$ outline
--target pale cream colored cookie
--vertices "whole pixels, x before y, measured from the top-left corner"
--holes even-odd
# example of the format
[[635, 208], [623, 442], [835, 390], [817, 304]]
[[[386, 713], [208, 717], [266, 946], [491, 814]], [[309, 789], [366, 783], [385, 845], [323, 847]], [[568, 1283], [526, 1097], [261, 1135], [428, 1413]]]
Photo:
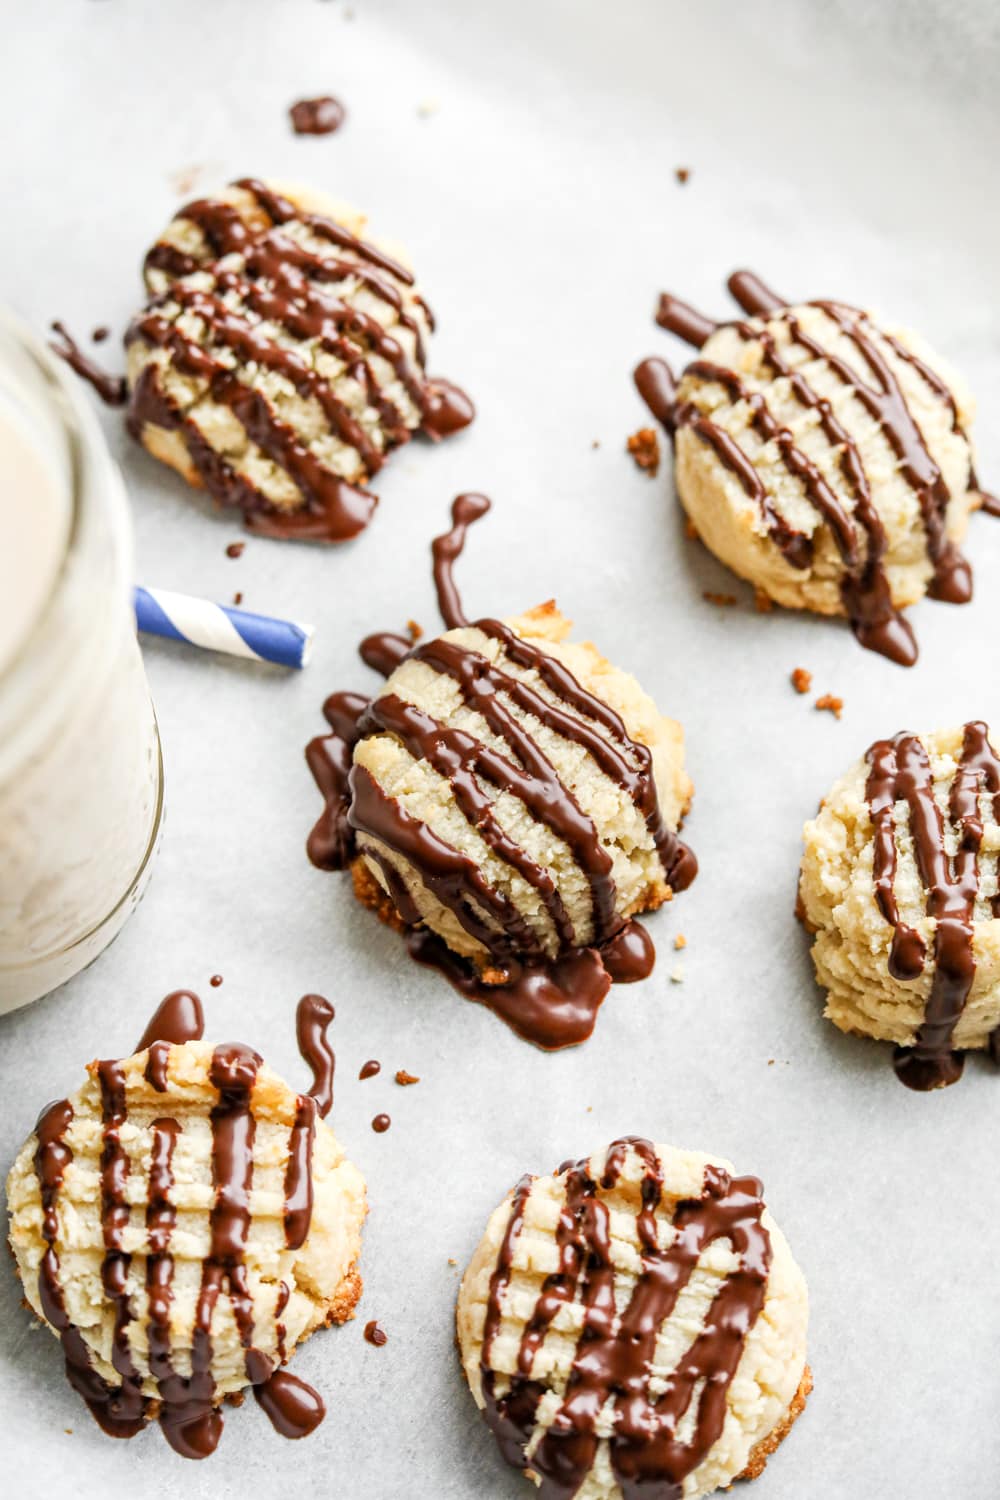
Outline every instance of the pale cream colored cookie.
[[[690, 801], [693, 787], [684, 769], [682, 729], [661, 713], [633, 677], [606, 661], [592, 644], [569, 641], [570, 623], [549, 603], [505, 622], [516, 641], [569, 670], [576, 685], [598, 702], [575, 707], [534, 658], [516, 661], [509, 643], [475, 625], [447, 632], [438, 642], [422, 643], [389, 677], [375, 703], [376, 715], [385, 701], [403, 700], [444, 730], [468, 737], [457, 749], [473, 765], [477, 745], [498, 758], [497, 786], [478, 764], [477, 788], [487, 807], [462, 805], [452, 762], [438, 761], [385, 725], [369, 726], [354, 750], [353, 809], [358, 847], [375, 879], [408, 922], [421, 921], [444, 939], [450, 948], [481, 966], [489, 961], [491, 945], [469, 930], [478, 923], [523, 949], [528, 941], [550, 958], [568, 946], [599, 942], [593, 884], [581, 862], [581, 847], [594, 840], [607, 867], [608, 927], [671, 898], [669, 873], [657, 847], [647, 804], [613, 772], [619, 757], [629, 776], [646, 775], [665, 830], [677, 830]], [[421, 849], [409, 850], [398, 836], [378, 838], [358, 801], [360, 769], [403, 816], [459, 856], [505, 910], [487, 906], [465, 879], [463, 901], [449, 901], [455, 888], [435, 887]], [[527, 753], [539, 756], [538, 778], [551, 777], [552, 792], [545, 806], [529, 807], [515, 777], [503, 769], [525, 764], [516, 735], [526, 735]], [[495, 701], [514, 724], [514, 738], [483, 716]], [[571, 848], [568, 826], [554, 822], [549, 810], [558, 800], [583, 842]], [[483, 673], [498, 672], [496, 696], [467, 687]], [[592, 716], [601, 706], [617, 715], [617, 732]], [[515, 701], [510, 684], [527, 688], [534, 700]], [[566, 920], [561, 934], [552, 916], [556, 901]], [[614, 751], [614, 761], [602, 766], [597, 757], [603, 747]], [[538, 711], [555, 710], [558, 720], [543, 723]], [[442, 648], [449, 654], [444, 664], [433, 656]]]
[[550, 1176], [527, 1177], [492, 1216], [460, 1286], [457, 1309], [458, 1348], [470, 1387], [507, 1460], [540, 1484], [559, 1475], [559, 1493], [581, 1500], [621, 1500], [630, 1477], [643, 1472], [650, 1487], [693, 1499], [759, 1473], [801, 1411], [812, 1384], [806, 1358], [808, 1303], [804, 1279], [763, 1202], [756, 1178], [739, 1178], [720, 1160], [630, 1138]]
[[[952, 1052], [986, 1048], [1000, 1022], [1000, 919], [997, 902], [1000, 849], [1000, 761], [985, 725], [972, 723], [962, 728], [899, 736], [879, 742], [834, 785], [816, 817], [805, 825], [799, 900], [800, 915], [813, 935], [812, 954], [818, 981], [827, 992], [826, 1015], [841, 1029], [915, 1049], [928, 1065]], [[943, 928], [934, 911], [947, 911], [948, 921]], [[952, 1081], [945, 1073], [930, 1081]]]
[[[169, 1436], [249, 1384], [258, 1385], [319, 1327], [350, 1318], [361, 1289], [357, 1263], [366, 1204], [365, 1182], [315, 1109], [249, 1051], [194, 1041], [169, 1047], [158, 1089], [146, 1074], [151, 1055], [145, 1050], [117, 1064], [90, 1064], [88, 1080], [76, 1094], [46, 1111], [19, 1153], [7, 1179], [11, 1247], [31, 1311], [62, 1336], [68, 1373], [85, 1369], [82, 1391], [102, 1423], [120, 1410], [119, 1387], [147, 1419], [159, 1413]], [[196, 1370], [205, 1378], [186, 1394], [180, 1390]]]
[[968, 431], [975, 409], [963, 382], [919, 336], [837, 302], [788, 306], [716, 326], [679, 381], [676, 405], [676, 484], [681, 501], [700, 538], [723, 562], [782, 606], [851, 617], [862, 640], [899, 660], [911, 661], [917, 652], [907, 628], [890, 622], [894, 609], [911, 604], [927, 593], [961, 603], [969, 596], [968, 567], [954, 549], [965, 534], [969, 512], [980, 503]]
[[426, 377], [426, 349], [434, 323], [403, 258], [364, 236], [366, 220], [355, 210], [306, 188], [245, 179], [181, 209], [148, 254], [144, 274], [153, 299], [134, 320], [127, 334], [130, 431], [156, 456], [223, 503], [241, 505], [256, 530], [336, 541], [357, 533], [370, 517], [375, 499], [357, 491], [378, 471], [390, 451], [420, 429], [440, 437], [471, 419], [472, 408], [458, 392]]

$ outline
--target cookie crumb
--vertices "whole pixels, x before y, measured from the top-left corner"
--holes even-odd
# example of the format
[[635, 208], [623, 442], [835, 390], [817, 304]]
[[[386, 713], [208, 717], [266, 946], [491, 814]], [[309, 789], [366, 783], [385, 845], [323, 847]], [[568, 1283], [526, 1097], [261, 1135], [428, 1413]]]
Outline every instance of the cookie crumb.
[[699, 541], [700, 537], [697, 529], [690, 517], [685, 517], [684, 526], [684, 530], [686, 538], [692, 541]]
[[225, 550], [226, 556], [232, 559], [237, 559], [242, 556], [245, 549], [245, 542], [241, 541], [236, 541], [228, 544]]
[[670, 979], [672, 983], [679, 984], [683, 982], [684, 978], [684, 971], [683, 966], [677, 964], [670, 974]]
[[64, 1431], [66, 1435], [73, 1435], [73, 1428], [65, 1428]]
[[754, 592], [754, 606], [756, 611], [763, 614], [772, 612], [774, 608], [774, 601], [757, 585]]
[[448, 1265], [453, 1267], [457, 1265], [457, 1260], [453, 1257], [448, 1257]]
[[703, 598], [708, 602], [718, 607], [725, 608], [735, 606], [737, 602], [736, 596], [729, 594], [710, 591], [703, 591]]
[[681, 950], [687, 947], [687, 937], [682, 933], [675, 934], [674, 943], [674, 948], [677, 950]]
[[415, 643], [422, 638], [424, 633], [423, 628], [415, 621], [411, 619], [407, 621], [407, 628], [411, 641]]
[[395, 1075], [395, 1082], [401, 1086], [408, 1086], [416, 1084], [420, 1082], [420, 1077], [412, 1074], [403, 1069], [399, 1069]]
[[838, 721], [842, 717], [843, 702], [841, 698], [827, 693], [822, 695], [815, 700], [814, 706], [817, 710], [831, 712]]
[[96, 343], [104, 342], [110, 336], [110, 328], [106, 325], [100, 325], [92, 330], [91, 337], [92, 341]]
[[233, 602], [234, 606], [238, 606], [242, 604], [244, 595], [243, 595], [242, 591], [237, 591], [233, 597]]
[[376, 1347], [382, 1347], [388, 1342], [388, 1337], [385, 1331], [379, 1322], [375, 1320], [371, 1320], [366, 1325], [364, 1331], [364, 1336], [367, 1342]]
[[634, 460], [638, 468], [654, 477], [658, 472], [660, 460], [659, 440], [655, 429], [647, 427], [638, 430], [627, 438], [627, 450]]
[[592, 450], [596, 450], [601, 447], [600, 440], [594, 439], [591, 443]]
[[797, 693], [804, 695], [808, 693], [812, 684], [812, 674], [806, 669], [799, 667], [791, 673], [790, 680], [793, 687]]
[[173, 191], [179, 196], [188, 196], [194, 189], [204, 169], [201, 165], [194, 165], [174, 171], [168, 175], [168, 180]]
[[676, 180], [681, 185], [686, 185], [690, 179], [691, 173], [691, 169], [686, 167], [676, 167], [674, 173]]
[[768, 1059], [767, 1064], [770, 1067], [774, 1066], [775, 1060], [773, 1057]]

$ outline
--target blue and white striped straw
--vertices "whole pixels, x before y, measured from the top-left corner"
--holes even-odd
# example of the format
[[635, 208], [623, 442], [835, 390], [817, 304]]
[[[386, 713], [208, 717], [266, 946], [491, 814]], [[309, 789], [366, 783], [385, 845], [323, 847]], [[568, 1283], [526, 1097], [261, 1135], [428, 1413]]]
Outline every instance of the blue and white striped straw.
[[263, 661], [297, 669], [307, 665], [315, 629], [311, 626], [216, 604], [202, 599], [166, 590], [136, 587], [133, 598], [139, 631], [184, 642], [198, 647], [256, 661]]

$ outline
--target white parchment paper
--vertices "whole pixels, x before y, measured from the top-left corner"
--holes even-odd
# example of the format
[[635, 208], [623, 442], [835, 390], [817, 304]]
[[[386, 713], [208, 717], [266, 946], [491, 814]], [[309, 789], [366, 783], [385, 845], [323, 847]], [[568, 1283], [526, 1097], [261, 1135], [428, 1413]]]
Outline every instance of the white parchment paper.
[[[996, 656], [1000, 526], [973, 519], [976, 602], [961, 611], [926, 602], [912, 612], [922, 659], [908, 674], [858, 649], [845, 625], [754, 610], [750, 592], [684, 536], [667, 469], [651, 481], [622, 452], [644, 416], [629, 377], [638, 356], [683, 354], [651, 321], [661, 286], [722, 314], [724, 275], [746, 263], [790, 297], [837, 295], [917, 326], [965, 372], [979, 395], [981, 475], [1000, 484], [996, 159], [1000, 20], [989, 0], [688, 5], [670, 0], [463, 0], [54, 0], [4, 9], [0, 64], [0, 294], [39, 329], [60, 316], [81, 336], [107, 321], [119, 336], [138, 298], [141, 253], [184, 195], [177, 176], [197, 168], [195, 192], [246, 172], [309, 181], [366, 208], [373, 230], [405, 241], [441, 323], [431, 364], [467, 387], [480, 405], [475, 428], [439, 449], [415, 442], [380, 477], [381, 511], [363, 537], [338, 552], [251, 539], [238, 562], [223, 550], [241, 531], [127, 442], [117, 413], [102, 414], [134, 502], [140, 580], [316, 623], [314, 662], [297, 677], [145, 642], [168, 768], [168, 821], [157, 871], [141, 909], [99, 964], [44, 1001], [0, 1023], [0, 1161], [5, 1169], [45, 1101], [77, 1086], [86, 1059], [128, 1052], [161, 995], [181, 985], [203, 993], [211, 1037], [246, 1039], [295, 1079], [294, 1001], [308, 989], [335, 1000], [338, 1082], [333, 1124], [368, 1178], [371, 1200], [358, 1321], [314, 1338], [294, 1366], [325, 1393], [330, 1415], [313, 1439], [293, 1446], [277, 1437], [252, 1402], [229, 1415], [218, 1455], [198, 1467], [176, 1457], [154, 1430], [128, 1445], [104, 1438], [62, 1378], [57, 1342], [29, 1324], [10, 1265], [0, 1262], [0, 1405], [5, 1493], [54, 1500], [138, 1494], [201, 1500], [269, 1493], [447, 1500], [530, 1494], [502, 1464], [466, 1390], [453, 1349], [453, 1302], [460, 1271], [494, 1205], [524, 1170], [547, 1170], [629, 1131], [720, 1153], [758, 1174], [811, 1284], [814, 1392], [806, 1415], [755, 1490], [763, 1500], [988, 1500], [1000, 1465], [999, 1078], [975, 1059], [958, 1087], [922, 1098], [895, 1083], [886, 1048], [843, 1038], [823, 1021], [803, 935], [792, 918], [801, 825], [837, 774], [879, 734], [999, 716]], [[368, 630], [435, 621], [427, 548], [459, 489], [490, 492], [496, 512], [473, 531], [459, 577], [471, 612], [508, 613], [550, 597], [685, 724], [696, 797], [686, 832], [702, 863], [696, 886], [650, 922], [660, 959], [650, 983], [612, 992], [586, 1047], [546, 1057], [407, 960], [399, 941], [352, 902], [348, 882], [312, 870], [302, 847], [319, 802], [301, 756], [328, 690], [371, 683], [354, 647]], [[327, 139], [294, 138], [284, 112], [297, 97], [331, 91], [348, 105], [347, 125]], [[787, 677], [799, 665], [846, 703], [841, 723], [792, 692]], [[361, 1338], [374, 1316], [390, 1335], [381, 1350]], [[713, 608], [703, 590], [738, 593], [736, 609]], [[383, 1061], [380, 1078], [356, 1081], [368, 1057]], [[391, 1081], [400, 1066], [423, 1080], [405, 1091]], [[393, 1128], [375, 1136], [369, 1120], [385, 1109]]]

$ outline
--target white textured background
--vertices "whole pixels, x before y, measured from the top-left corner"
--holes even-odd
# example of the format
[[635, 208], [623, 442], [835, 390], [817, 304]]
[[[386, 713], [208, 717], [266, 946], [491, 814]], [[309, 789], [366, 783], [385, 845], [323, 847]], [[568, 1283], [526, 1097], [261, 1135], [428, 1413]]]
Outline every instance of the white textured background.
[[[621, 452], [643, 418], [628, 372], [643, 353], [681, 354], [650, 319], [661, 286], [721, 314], [726, 272], [747, 263], [790, 297], [837, 295], [916, 325], [966, 372], [979, 395], [981, 475], [1000, 484], [996, 159], [1000, 13], [988, 0], [726, 3], [439, 0], [50, 0], [29, 7], [5, 0], [0, 48], [0, 295], [40, 328], [59, 315], [82, 337], [106, 320], [120, 333], [138, 298], [141, 252], [177, 203], [174, 174], [200, 166], [198, 189], [245, 172], [309, 180], [368, 209], [373, 229], [406, 241], [441, 324], [432, 365], [468, 387], [480, 406], [475, 428], [439, 450], [415, 443], [383, 472], [380, 513], [366, 535], [338, 553], [250, 539], [239, 562], [223, 553], [241, 530], [124, 442], [117, 413], [104, 418], [135, 501], [140, 579], [316, 621], [315, 663], [295, 679], [146, 643], [169, 777], [166, 838], [147, 899], [115, 947], [88, 973], [0, 1026], [0, 1160], [4, 1169], [46, 1100], [76, 1086], [87, 1058], [129, 1051], [157, 999], [177, 985], [203, 992], [211, 1036], [243, 1038], [296, 1078], [293, 1007], [303, 990], [325, 991], [338, 1006], [336, 1129], [368, 1177], [371, 1200], [359, 1321], [314, 1339], [295, 1366], [325, 1392], [330, 1415], [315, 1437], [296, 1446], [278, 1439], [253, 1403], [230, 1415], [219, 1454], [201, 1466], [183, 1463], [153, 1431], [128, 1445], [103, 1438], [62, 1378], [56, 1341], [29, 1328], [9, 1265], [0, 1265], [0, 1412], [5, 1493], [50, 1499], [135, 1494], [220, 1500], [269, 1490], [390, 1500], [463, 1500], [531, 1493], [500, 1461], [456, 1367], [450, 1321], [458, 1274], [493, 1206], [524, 1169], [546, 1170], [628, 1131], [717, 1152], [759, 1175], [812, 1285], [815, 1392], [801, 1424], [753, 1492], [765, 1500], [985, 1500], [996, 1495], [1000, 1452], [999, 1079], [975, 1060], [956, 1089], [922, 1098], [895, 1083], [886, 1048], [842, 1038], [825, 1023], [793, 905], [800, 826], [838, 772], [879, 734], [998, 715], [995, 653], [1000, 527], [976, 517], [969, 540], [978, 597], [963, 611], [927, 603], [912, 612], [923, 656], [909, 674], [859, 650], [844, 625], [753, 611], [748, 591], [683, 536], [667, 473], [650, 482]], [[685, 723], [696, 798], [687, 831], [703, 866], [696, 887], [650, 923], [661, 955], [652, 981], [610, 995], [589, 1045], [555, 1057], [537, 1053], [406, 959], [399, 941], [352, 903], [348, 884], [310, 869], [302, 845], [318, 803], [301, 756], [327, 690], [370, 681], [353, 648], [367, 630], [434, 618], [427, 546], [459, 488], [486, 489], [497, 508], [474, 532], [459, 576], [472, 613], [513, 611], [555, 594], [570, 615]], [[294, 138], [284, 112], [297, 97], [330, 90], [348, 105], [347, 126], [327, 139]], [[791, 692], [787, 674], [800, 664], [847, 703], [840, 724]], [[669, 983], [675, 931], [687, 934], [683, 985]], [[739, 609], [715, 610], [701, 590], [739, 591]], [[380, 1351], [361, 1338], [371, 1316], [390, 1334]], [[383, 1075], [361, 1085], [356, 1070], [374, 1055]], [[424, 1079], [407, 1091], [391, 1082], [398, 1066]], [[394, 1116], [388, 1135], [368, 1129], [380, 1109]]]

